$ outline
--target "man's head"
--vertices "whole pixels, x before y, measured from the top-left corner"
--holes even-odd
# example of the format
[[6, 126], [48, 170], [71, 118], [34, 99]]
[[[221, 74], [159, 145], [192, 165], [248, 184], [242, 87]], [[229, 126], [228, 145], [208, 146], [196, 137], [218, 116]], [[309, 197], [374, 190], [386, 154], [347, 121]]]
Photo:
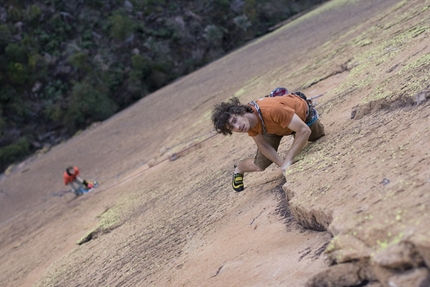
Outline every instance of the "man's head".
[[67, 167], [66, 171], [68, 175], [74, 175], [75, 174], [75, 170], [74, 170], [73, 166], [68, 166], [70, 167]]
[[232, 134], [233, 128], [230, 123], [230, 118], [233, 116], [242, 116], [248, 113], [253, 113], [252, 109], [249, 105], [245, 105], [241, 104], [238, 98], [234, 97], [225, 102], [221, 103], [222, 104], [215, 105], [214, 109], [212, 113], [212, 120], [216, 131], [225, 135]]

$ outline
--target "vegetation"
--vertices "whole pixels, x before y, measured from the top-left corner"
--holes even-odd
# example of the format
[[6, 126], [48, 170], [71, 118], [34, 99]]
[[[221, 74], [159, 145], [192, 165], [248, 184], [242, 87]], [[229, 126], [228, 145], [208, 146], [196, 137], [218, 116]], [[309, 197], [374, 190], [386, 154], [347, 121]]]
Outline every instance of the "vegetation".
[[103, 120], [177, 78], [193, 71], [252, 39], [268, 32], [272, 26], [325, 0], [300, 1], [296, 0], [184, 0], [180, 1], [158, 0], [99, 0], [77, 1], [45, 0], [4, 0], [0, 6], [0, 171], [16, 160], [20, 160], [45, 144], [56, 144], [94, 122]]

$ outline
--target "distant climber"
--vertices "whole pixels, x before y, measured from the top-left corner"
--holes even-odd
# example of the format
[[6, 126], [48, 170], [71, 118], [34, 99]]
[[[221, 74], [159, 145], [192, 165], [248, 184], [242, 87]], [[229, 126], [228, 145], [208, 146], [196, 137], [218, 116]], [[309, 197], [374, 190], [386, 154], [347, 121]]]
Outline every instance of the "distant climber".
[[69, 185], [73, 190], [76, 195], [78, 196], [88, 192], [91, 191], [94, 186], [94, 184], [86, 180], [79, 177], [79, 171], [78, 167], [74, 166], [70, 166], [68, 167], [67, 167], [63, 175], [65, 185]]
[[[225, 102], [215, 105], [212, 115], [212, 121], [217, 132], [226, 135], [230, 135], [234, 132], [242, 133], [246, 133], [253, 138], [257, 146], [257, 152], [255, 158], [248, 158], [235, 165], [232, 182], [232, 186], [235, 191], [239, 192], [244, 189], [243, 176], [245, 172], [256, 172], [263, 171], [274, 162], [279, 166], [283, 174], [294, 161], [294, 159], [305, 146], [308, 141], [315, 141], [325, 135], [324, 128], [319, 119], [319, 116], [311, 101], [302, 92], [288, 93], [287, 89], [282, 87], [278, 87], [265, 97], [247, 104], [241, 104], [238, 98], [234, 97]], [[282, 137], [288, 135], [294, 135], [294, 140], [285, 158], [283, 160], [277, 152]]]

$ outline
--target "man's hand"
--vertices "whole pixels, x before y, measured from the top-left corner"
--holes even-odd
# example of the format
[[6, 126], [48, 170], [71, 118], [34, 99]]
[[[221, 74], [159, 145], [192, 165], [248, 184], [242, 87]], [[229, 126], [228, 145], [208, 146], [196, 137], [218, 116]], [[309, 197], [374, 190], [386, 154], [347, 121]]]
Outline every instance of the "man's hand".
[[291, 161], [287, 161], [285, 162], [284, 162], [280, 168], [281, 169], [283, 174], [285, 175], [285, 173], [289, 167], [290, 166], [294, 163]]
[[286, 172], [287, 172], [289, 167], [294, 164], [298, 162], [300, 160], [294, 160], [294, 161], [290, 163], [290, 162], [285, 163], [286, 167], [285, 165], [285, 168], [283, 164], [280, 168], [280, 171], [281, 169], [283, 175], [286, 177]]
[[294, 163], [287, 161], [289, 162], [285, 162], [280, 168], [282, 172], [282, 174], [286, 179], [287, 175], [286, 173], [289, 167], [290, 166]]

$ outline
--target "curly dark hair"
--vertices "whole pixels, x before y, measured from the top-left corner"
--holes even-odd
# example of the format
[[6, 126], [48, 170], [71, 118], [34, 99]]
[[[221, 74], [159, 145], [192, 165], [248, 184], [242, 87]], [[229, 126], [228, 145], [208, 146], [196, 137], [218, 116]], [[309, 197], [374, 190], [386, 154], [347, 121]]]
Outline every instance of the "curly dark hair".
[[232, 133], [228, 121], [232, 115], [243, 115], [246, 113], [253, 113], [251, 106], [247, 105], [241, 104], [237, 97], [233, 97], [226, 102], [222, 102], [221, 104], [216, 104], [212, 113], [212, 120], [216, 131], [225, 135], [231, 135]]

